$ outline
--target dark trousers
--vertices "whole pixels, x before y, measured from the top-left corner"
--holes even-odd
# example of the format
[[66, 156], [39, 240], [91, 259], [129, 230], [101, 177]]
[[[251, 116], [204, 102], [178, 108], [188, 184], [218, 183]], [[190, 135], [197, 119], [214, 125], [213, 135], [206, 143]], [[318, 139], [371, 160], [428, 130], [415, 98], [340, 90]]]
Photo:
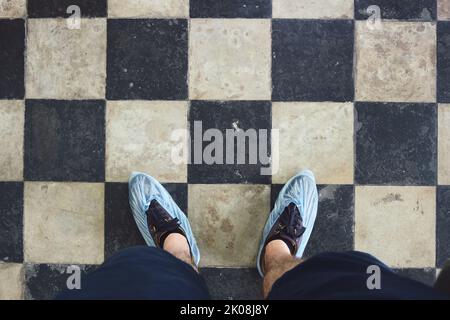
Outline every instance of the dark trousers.
[[[389, 268], [371, 255], [359, 252], [352, 251], [343, 253], [325, 253], [314, 256], [283, 275], [273, 286], [268, 299], [445, 299], [446, 297], [432, 288], [418, 282], [397, 275]], [[206, 299], [210, 298], [207, 287], [203, 279], [191, 266], [160, 249], [142, 246], [129, 248], [118, 253], [106, 261], [103, 265], [82, 279], [81, 284], [81, 289], [65, 290], [58, 295], [56, 299], [146, 299], [189, 300]], [[378, 266], [380, 271], [380, 289], [368, 289], [367, 280], [372, 273], [367, 273], [368, 266]]]

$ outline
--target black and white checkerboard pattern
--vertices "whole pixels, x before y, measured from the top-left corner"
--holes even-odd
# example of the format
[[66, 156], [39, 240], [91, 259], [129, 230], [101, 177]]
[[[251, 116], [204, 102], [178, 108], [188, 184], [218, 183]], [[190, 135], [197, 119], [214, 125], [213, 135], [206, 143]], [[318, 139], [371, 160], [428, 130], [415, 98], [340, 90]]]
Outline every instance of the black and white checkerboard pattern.
[[[327, 251], [360, 250], [370, 252], [403, 274], [430, 284], [450, 252], [450, 0], [57, 0], [0, 0], [0, 262], [0, 298], [48, 299], [66, 284], [66, 265], [77, 264], [87, 273], [121, 248], [144, 243], [133, 222], [128, 203], [127, 177], [132, 170], [145, 171], [161, 181], [188, 215], [201, 248], [204, 275], [215, 298], [260, 298], [260, 280], [253, 268], [259, 234], [281, 185], [295, 172], [308, 167], [316, 173], [320, 194], [318, 219], [306, 255]], [[271, 176], [260, 176], [261, 164], [236, 165], [176, 164], [171, 162], [173, 130], [192, 130], [194, 121], [202, 121], [203, 129], [279, 129], [279, 169]], [[73, 4], [81, 8], [81, 29], [68, 29], [66, 9]], [[373, 4], [379, 7], [382, 23], [367, 23], [367, 8]]]

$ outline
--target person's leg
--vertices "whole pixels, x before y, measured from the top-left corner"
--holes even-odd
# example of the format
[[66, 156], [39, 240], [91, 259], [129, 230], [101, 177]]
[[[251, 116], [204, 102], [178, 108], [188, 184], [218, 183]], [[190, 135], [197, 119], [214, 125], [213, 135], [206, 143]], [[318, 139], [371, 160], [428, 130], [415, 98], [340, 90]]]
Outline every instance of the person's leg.
[[189, 244], [186, 238], [182, 235], [178, 233], [170, 233], [166, 238], [164, 242], [163, 249], [182, 261], [183, 261], [189, 264], [197, 271], [197, 266], [192, 262], [192, 258], [190, 253]]
[[318, 200], [318, 195], [314, 176], [312, 172], [305, 170], [295, 176], [287, 182], [280, 192], [273, 209], [266, 223], [259, 249], [257, 260], [257, 269], [264, 278], [263, 283], [263, 292], [265, 297], [267, 297], [274, 283], [288, 271], [299, 265], [313, 228], [317, 212]]

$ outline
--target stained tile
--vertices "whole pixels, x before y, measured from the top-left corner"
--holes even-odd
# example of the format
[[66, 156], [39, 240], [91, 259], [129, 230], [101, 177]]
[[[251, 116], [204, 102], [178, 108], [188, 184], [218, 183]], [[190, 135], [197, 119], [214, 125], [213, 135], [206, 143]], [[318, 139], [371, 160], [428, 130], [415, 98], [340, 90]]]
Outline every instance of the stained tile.
[[437, 155], [437, 109], [435, 104], [372, 103], [356, 103], [357, 114], [356, 119], [356, 154], [355, 181], [360, 184], [426, 185], [436, 185]]
[[191, 100], [270, 100], [270, 20], [266, 19], [193, 19], [190, 26], [189, 55], [189, 96]]
[[64, 263], [99, 264], [103, 262], [104, 254], [104, 184], [80, 183], [26, 182], [24, 194], [24, 241], [25, 261], [36, 263]]
[[81, 17], [106, 17], [107, 12], [107, 0], [27, 0], [28, 14], [28, 18], [48, 18], [61, 17], [65, 18], [69, 17], [74, 13], [71, 11], [67, 12], [70, 6], [75, 5], [80, 8]]
[[187, 50], [188, 45], [187, 32], [187, 21], [183, 19], [162, 20], [146, 19], [126, 20], [115, 19], [108, 20], [107, 85], [107, 98], [111, 100], [131, 99], [156, 100], [181, 100], [187, 97]]
[[424, 22], [393, 22], [385, 21], [378, 27], [370, 25], [363, 21], [357, 21], [356, 29], [356, 101], [410, 102], [435, 102], [436, 98], [436, 27], [434, 23]]
[[296, 0], [273, 0], [273, 18], [280, 18], [303, 19], [353, 19], [353, 0], [304, 0], [300, 1]]
[[106, 59], [106, 19], [82, 19], [80, 29], [68, 29], [66, 19], [32, 19], [28, 20], [27, 47], [26, 84], [26, 92], [27, 98], [64, 99], [103, 99], [105, 95]]
[[394, 272], [404, 277], [420, 282], [429, 286], [433, 286], [436, 279], [435, 273], [435, 269], [433, 268], [422, 268], [424, 269], [416, 268], [407, 268], [403, 269], [394, 269]]
[[353, 75], [353, 50], [354, 28], [352, 20], [274, 20], [272, 24], [272, 82], [273, 88], [272, 99], [278, 101], [353, 101], [354, 92]]
[[436, 20], [436, 0], [394, 0], [396, 1], [388, 0], [355, 0], [355, 18], [359, 20], [365, 20], [374, 13], [367, 13], [367, 9], [371, 6], [378, 6], [380, 9], [380, 13], [381, 19], [405, 20], [412, 21], [429, 21]]
[[438, 102], [446, 102], [450, 103], [450, 21], [440, 21], [437, 25], [437, 67], [438, 71], [437, 76], [437, 98]]
[[0, 38], [0, 68], [1, 72], [0, 83], [0, 99], [22, 99], [24, 96], [24, 62], [25, 40], [25, 22], [21, 19], [7, 20], [3, 18], [0, 22], [0, 34], [2, 35]]
[[272, 9], [271, 0], [195, 0], [190, 0], [190, 14], [191, 18], [270, 18]]
[[25, 17], [27, 13], [26, 6], [26, 0], [2, 0], [0, 3], [0, 18], [20, 18]]
[[0, 263], [0, 300], [19, 300], [23, 299], [23, 269], [22, 264], [10, 263]]
[[356, 186], [355, 195], [355, 250], [371, 253], [385, 263], [394, 268], [426, 268], [435, 266], [436, 230], [436, 192], [435, 187], [391, 186]]
[[23, 101], [4, 100], [0, 100], [0, 137], [3, 137], [0, 140], [0, 181], [19, 181], [23, 180], [23, 156], [24, 122], [24, 105]]
[[442, 185], [450, 185], [450, 104], [440, 104], [438, 107], [438, 183]]
[[202, 268], [200, 272], [206, 282], [212, 299], [217, 300], [263, 300], [262, 289], [262, 279], [255, 268]]
[[[58, 293], [67, 287], [67, 278], [73, 274], [68, 272], [69, 265], [55, 264], [31, 264], [27, 263], [25, 266], [25, 285], [24, 294], [26, 300], [53, 300]], [[83, 281], [83, 276], [94, 270], [98, 266], [92, 265], [77, 265], [81, 272], [81, 286]]]
[[[209, 101], [192, 101], [189, 114], [191, 145], [191, 163], [188, 167], [188, 183], [270, 183], [270, 152], [271, 106], [270, 102], [254, 101], [225, 102]], [[235, 133], [238, 137], [234, 138]], [[245, 138], [245, 146], [243, 142]]]
[[450, 20], [450, 0], [437, 0], [437, 7], [438, 19], [441, 20]]
[[[136, 225], [129, 205], [128, 188], [128, 183], [106, 183], [105, 188], [105, 258], [109, 257], [114, 253], [125, 248], [138, 245], [146, 245]], [[172, 183], [168, 184], [163, 184], [183, 212], [187, 213], [187, 184], [177, 184]]]
[[109, 18], [135, 18], [139, 17], [154, 18], [187, 18], [189, 15], [189, 0], [108, 0], [108, 14]]
[[307, 168], [314, 172], [318, 183], [325, 184], [353, 184], [353, 176], [354, 155], [353, 146], [353, 103], [321, 103], [292, 102], [288, 103], [273, 103], [273, 129], [279, 129], [279, 159], [273, 162], [279, 164], [279, 171], [273, 174], [273, 183], [284, 183], [291, 177], [300, 171]]
[[450, 258], [450, 209], [449, 205], [450, 201], [450, 186], [439, 186], [437, 189], [437, 207], [436, 230], [436, 266], [442, 268], [446, 260]]
[[104, 101], [83, 101], [27, 100], [25, 114], [25, 180], [61, 181], [104, 181], [105, 125], [105, 110]]
[[[304, 256], [309, 257], [322, 252], [340, 252], [353, 250], [354, 238], [354, 187], [351, 185], [318, 185], [319, 199], [318, 212], [311, 237], [306, 248]], [[283, 185], [272, 185], [271, 192], [271, 208], [273, 209], [274, 204]]]
[[18, 182], [0, 182], [0, 261], [11, 262], [23, 262], [23, 184]]
[[188, 195], [189, 211], [189, 219], [202, 254], [201, 266], [209, 267], [213, 266], [224, 267], [255, 267], [257, 251], [263, 228], [269, 213], [270, 197], [270, 186], [258, 185], [240, 185], [189, 185]]
[[[187, 134], [187, 103], [182, 101], [118, 101], [116, 102], [108, 102], [107, 106], [106, 143], [106, 181], [123, 182], [128, 181], [129, 176], [132, 171], [139, 171], [146, 172], [162, 182], [187, 182], [187, 159], [181, 159], [177, 163], [173, 155], [180, 145], [187, 145], [185, 138]], [[185, 134], [179, 140], [175, 139], [177, 131]]]

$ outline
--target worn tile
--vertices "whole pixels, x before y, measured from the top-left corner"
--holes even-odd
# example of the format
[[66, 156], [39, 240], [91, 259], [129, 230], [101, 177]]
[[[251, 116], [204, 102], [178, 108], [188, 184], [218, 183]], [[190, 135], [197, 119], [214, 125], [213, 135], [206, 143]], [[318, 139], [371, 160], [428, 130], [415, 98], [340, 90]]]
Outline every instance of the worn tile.
[[61, 17], [66, 18], [72, 16], [73, 11], [66, 12], [70, 6], [75, 5], [80, 8], [81, 17], [106, 17], [107, 13], [107, 0], [27, 0], [28, 14], [28, 18], [48, 18]]
[[23, 101], [4, 100], [0, 100], [0, 137], [4, 138], [0, 140], [0, 181], [19, 181], [23, 180], [23, 156], [24, 122], [24, 105]]
[[270, 19], [193, 19], [190, 24], [189, 55], [189, 96], [191, 100], [270, 100]]
[[[210, 101], [192, 101], [189, 114], [191, 145], [191, 159], [188, 169], [188, 183], [270, 183], [270, 167], [271, 143], [270, 139], [271, 119], [271, 103], [266, 101], [228, 101], [224, 102]], [[235, 138], [232, 134], [241, 135], [241, 139]], [[207, 133], [211, 133], [212, 137], [207, 137]], [[217, 130], [217, 134], [209, 130]], [[200, 142], [203, 135], [204, 141]]]
[[386, 21], [381, 24], [379, 28], [369, 25], [363, 21], [357, 21], [356, 29], [356, 101], [410, 102], [436, 102], [436, 24], [427, 22], [392, 22]]
[[205, 280], [211, 296], [215, 300], [263, 300], [262, 287], [262, 279], [255, 268], [200, 268], [200, 273]]
[[131, 20], [114, 19], [108, 20], [107, 83], [107, 99], [112, 100], [138, 99], [149, 100], [181, 100], [187, 98], [188, 41], [187, 36], [187, 20], [181, 19], [164, 20], [160, 19], [141, 19]]
[[435, 185], [437, 172], [437, 109], [435, 104], [378, 103], [360, 102], [355, 105], [357, 113], [356, 118], [356, 154], [355, 179], [358, 184], [383, 184], [406, 185]]
[[270, 199], [270, 186], [262, 185], [195, 185], [190, 184], [188, 189], [189, 219], [202, 254], [201, 266], [210, 267], [255, 267], [257, 251], [262, 231], [269, 213]]
[[402, 269], [394, 269], [394, 272], [404, 277], [420, 282], [429, 286], [433, 286], [436, 279], [436, 273], [434, 268], [406, 268]]
[[23, 262], [23, 184], [18, 182], [0, 182], [0, 261], [11, 262]]
[[[180, 145], [187, 145], [185, 138], [187, 131], [187, 102], [181, 101], [119, 101], [113, 102], [109, 101], [107, 105], [106, 124], [106, 180], [113, 182], [127, 182], [131, 171], [139, 171], [146, 172], [162, 182], [187, 182], [187, 159], [176, 163], [173, 155]], [[185, 135], [181, 140], [177, 140], [175, 134], [179, 131]]]
[[189, 17], [189, 0], [108, 0], [108, 17], [111, 18], [185, 18]]
[[440, 104], [438, 107], [438, 183], [442, 185], [450, 185], [450, 104]]
[[450, 20], [450, 0], [437, 0], [437, 9], [438, 19], [441, 20]]
[[103, 99], [105, 95], [106, 61], [106, 19], [81, 19], [81, 29], [68, 29], [66, 19], [32, 19], [28, 20], [27, 47], [26, 84], [26, 92], [27, 98], [64, 99]]
[[436, 0], [394, 0], [396, 1], [388, 0], [355, 0], [355, 18], [359, 20], [364, 20], [373, 15], [373, 12], [368, 14], [367, 9], [371, 6], [378, 6], [380, 9], [380, 15], [381, 19], [394, 20], [423, 21], [431, 21], [436, 20]]
[[450, 201], [450, 186], [437, 186], [437, 204], [436, 227], [436, 266], [443, 269], [445, 261], [450, 258], [450, 209], [449, 205]]
[[437, 25], [437, 92], [437, 98], [438, 102], [443, 102], [450, 103], [450, 21], [439, 21]]
[[93, 101], [27, 100], [25, 112], [25, 180], [62, 181], [86, 181], [93, 182], [104, 181], [105, 133], [105, 101]]
[[[129, 203], [128, 188], [128, 183], [106, 183], [105, 188], [105, 258], [109, 257], [120, 250], [133, 246], [142, 245], [146, 244], [140, 233], [137, 227], [132, 214]], [[183, 212], [187, 213], [187, 184], [177, 184], [172, 183], [163, 185]]]
[[273, 88], [272, 99], [278, 101], [353, 101], [354, 92], [353, 75], [353, 57], [354, 25], [352, 20], [273, 20], [272, 27], [272, 82]]
[[[24, 268], [25, 278], [24, 296], [26, 300], [53, 300], [58, 293], [67, 287], [67, 279], [72, 274], [66, 271], [69, 265], [55, 264], [33, 264], [27, 263]], [[77, 264], [81, 272], [81, 287], [83, 284], [83, 277], [90, 272], [94, 270], [98, 267], [94, 265], [81, 265]]]
[[[341, 252], [353, 250], [354, 242], [354, 187], [351, 185], [318, 185], [319, 201], [318, 208], [318, 212], [311, 237], [306, 248], [304, 256], [309, 257], [322, 252]], [[271, 187], [271, 209], [273, 209], [274, 204], [283, 185], [278, 184]]]
[[23, 299], [23, 268], [22, 264], [10, 263], [0, 263], [0, 300], [19, 300]]
[[24, 95], [24, 62], [25, 40], [25, 21], [21, 19], [7, 20], [2, 18], [0, 21], [0, 64], [1, 75], [0, 80], [0, 99], [23, 99]]
[[103, 262], [104, 254], [104, 185], [99, 183], [66, 183], [44, 182], [26, 182], [24, 190], [24, 250], [26, 262], [41, 263], [74, 263], [99, 264]]
[[280, 18], [303, 19], [353, 19], [353, 6], [354, 8], [353, 0], [277, 0], [273, 0], [273, 18]]
[[354, 155], [353, 146], [353, 103], [326, 103], [291, 102], [287, 103], [273, 103], [273, 129], [279, 129], [279, 160], [274, 162], [279, 162], [279, 171], [273, 174], [272, 182], [277, 183], [284, 183], [291, 177], [300, 171], [307, 168], [314, 172], [318, 183], [323, 184], [353, 184], [353, 176]]
[[22, 18], [26, 16], [27, 14], [26, 4], [27, 0], [1, 0], [0, 3], [0, 18]]
[[356, 186], [355, 195], [355, 249], [372, 254], [393, 268], [426, 268], [435, 266], [436, 230], [436, 187], [394, 186]]
[[271, 18], [272, 8], [271, 0], [198, 0], [190, 0], [190, 14], [191, 18]]

